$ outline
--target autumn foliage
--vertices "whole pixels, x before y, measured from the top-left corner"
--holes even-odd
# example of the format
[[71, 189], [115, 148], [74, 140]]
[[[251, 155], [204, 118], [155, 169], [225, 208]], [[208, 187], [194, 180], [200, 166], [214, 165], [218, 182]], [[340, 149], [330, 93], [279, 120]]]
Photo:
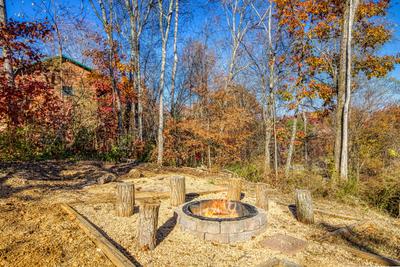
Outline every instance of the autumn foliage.
[[[138, 34], [130, 30], [121, 2], [116, 4], [115, 9], [125, 15], [115, 14], [114, 20], [96, 29], [75, 27], [86, 43], [79, 47], [80, 56], [91, 66], [79, 66], [88, 72], [82, 87], [90, 107], [78, 103], [81, 99], [63, 95], [64, 83], [55, 85], [44, 79], [42, 73], [48, 71], [49, 58], [62, 58], [62, 55], [45, 55], [46, 48], [54, 44], [55, 28], [46, 21], [23, 22], [10, 20], [6, 25], [0, 25], [0, 44], [3, 54], [0, 58], [0, 160], [22, 160], [64, 158], [98, 158], [109, 161], [132, 159], [139, 161], [157, 161], [159, 118], [164, 115], [163, 165], [228, 169], [252, 181], [264, 181], [284, 189], [293, 186], [310, 186], [316, 178], [315, 191], [324, 196], [342, 191], [328, 190], [324, 183], [331, 178], [335, 137], [335, 114], [338, 104], [338, 76], [340, 61], [340, 46], [345, 0], [273, 0], [260, 2], [265, 14], [245, 14], [247, 35], [240, 39], [230, 73], [222, 69], [229, 53], [215, 41], [211, 33], [204, 33], [205, 37], [183, 40], [174, 59], [178, 60], [177, 73], [170, 85], [172, 61], [166, 56], [165, 88], [159, 88], [160, 57], [157, 25], [158, 11], [151, 5], [146, 9], [149, 20], [142, 25], [143, 34], [136, 45], [128, 36]], [[355, 98], [350, 111], [349, 158], [352, 180], [356, 181], [362, 196], [371, 203], [386, 203], [384, 209], [393, 211], [393, 200], [399, 192], [387, 190], [387, 185], [398, 185], [393, 181], [400, 158], [400, 106], [393, 101], [373, 108], [362, 108], [363, 104], [373, 101]], [[390, 0], [361, 0], [355, 16], [352, 45], [353, 55], [351, 92], [355, 95], [367, 85], [375, 86], [369, 93], [384, 90], [375, 82], [384, 79], [400, 61], [399, 56], [394, 53], [383, 54], [381, 48], [393, 38], [390, 26], [386, 18]], [[377, 192], [372, 198], [361, 192], [370, 188], [372, 183]], [[270, 18], [270, 38], [264, 31], [268, 24]], [[246, 9], [254, 13], [255, 5]], [[256, 72], [261, 73], [262, 79], [256, 78]], [[161, 97], [165, 105], [160, 108]], [[139, 21], [134, 30], [139, 30]]]

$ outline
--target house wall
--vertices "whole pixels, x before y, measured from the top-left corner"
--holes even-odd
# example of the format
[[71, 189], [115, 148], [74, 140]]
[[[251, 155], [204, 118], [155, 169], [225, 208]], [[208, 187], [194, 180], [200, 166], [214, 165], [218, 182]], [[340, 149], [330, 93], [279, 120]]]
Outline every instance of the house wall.
[[[97, 109], [98, 107], [96, 97], [96, 88], [93, 88], [90, 84], [89, 79], [91, 72], [68, 61], [63, 61], [61, 68], [61, 73], [59, 70], [59, 63], [54, 61], [46, 67], [47, 71], [43, 73], [43, 77], [48, 83], [52, 85], [66, 105], [71, 108], [72, 117], [71, 128], [67, 134], [70, 139], [75, 139], [78, 135], [82, 135], [82, 129], [93, 131], [99, 124]], [[63, 88], [72, 88], [71, 94], [67, 94]]]

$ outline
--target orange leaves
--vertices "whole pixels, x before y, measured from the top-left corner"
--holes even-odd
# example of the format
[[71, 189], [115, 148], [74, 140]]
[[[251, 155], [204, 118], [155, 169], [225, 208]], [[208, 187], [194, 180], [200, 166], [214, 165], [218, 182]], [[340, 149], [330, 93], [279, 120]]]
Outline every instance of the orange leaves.
[[245, 89], [239, 86], [230, 88], [226, 91], [221, 89], [209, 94], [208, 105], [203, 101], [199, 100], [187, 114], [178, 121], [171, 119], [168, 120], [165, 127], [165, 151], [164, 158], [171, 164], [194, 164], [199, 161], [206, 161], [208, 148], [210, 148], [213, 163], [221, 164], [230, 163], [242, 159], [243, 151], [247, 148], [255, 129], [256, 115], [259, 109], [256, 99]]
[[358, 19], [363, 18], [370, 18], [376, 16], [384, 16], [386, 12], [386, 10], [389, 4], [389, 0], [380, 0], [376, 2], [371, 0], [369, 1], [361, 1], [361, 2], [357, 11], [357, 15]]
[[373, 25], [371, 22], [370, 24], [364, 23], [362, 28], [358, 31], [355, 32], [355, 37], [357, 40], [360, 46], [364, 49], [371, 48], [373, 49], [385, 43], [390, 40], [391, 36], [391, 32], [383, 25]]
[[326, 84], [317, 82], [318, 81], [312, 80], [309, 85], [311, 89], [312, 90], [318, 94], [320, 98], [324, 100], [325, 103], [330, 102], [332, 97], [333, 97], [334, 92], [334, 88]]
[[310, 32], [315, 36], [320, 39], [324, 39], [329, 38], [332, 26], [330, 25], [325, 21], [321, 21], [316, 24], [316, 26]]
[[309, 70], [312, 74], [314, 73], [318, 73], [325, 72], [329, 71], [329, 62], [327, 62], [327, 59], [321, 56], [322, 57], [315, 56], [311, 56], [305, 59], [305, 60], [308, 66], [309, 66]]
[[394, 56], [381, 56], [383, 57], [372, 55], [367, 55], [366, 57], [357, 60], [355, 66], [355, 70], [358, 71], [362, 71], [366, 74], [369, 79], [375, 77], [383, 77], [387, 75], [394, 68], [394, 64], [398, 61], [397, 60]]

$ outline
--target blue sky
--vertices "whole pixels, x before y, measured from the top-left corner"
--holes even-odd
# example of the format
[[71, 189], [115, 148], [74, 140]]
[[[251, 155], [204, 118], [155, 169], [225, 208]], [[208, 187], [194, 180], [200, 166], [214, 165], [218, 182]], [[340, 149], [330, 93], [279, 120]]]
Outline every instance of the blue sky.
[[[6, 0], [8, 14], [9, 18], [18, 19], [27, 19], [31, 20], [40, 14], [40, 10], [35, 3], [42, 2], [39, 0]], [[384, 54], [393, 54], [400, 53], [400, 0], [392, 0], [392, 1], [388, 16], [389, 21], [392, 25], [393, 33], [393, 39], [382, 48], [381, 53]], [[185, 37], [190, 37], [190, 34], [198, 30], [205, 21], [207, 17], [207, 14], [204, 9], [196, 8], [197, 12], [192, 14], [189, 25], [183, 25], [189, 35]], [[89, 20], [96, 20], [89, 4], [87, 0], [52, 0], [58, 3], [62, 3], [75, 8], [78, 10], [83, 10]], [[390, 75], [400, 80], [400, 66], [398, 65], [394, 71]], [[207, 2], [206, 0], [190, 0], [190, 5], [201, 5]], [[187, 29], [189, 26], [190, 30]]]

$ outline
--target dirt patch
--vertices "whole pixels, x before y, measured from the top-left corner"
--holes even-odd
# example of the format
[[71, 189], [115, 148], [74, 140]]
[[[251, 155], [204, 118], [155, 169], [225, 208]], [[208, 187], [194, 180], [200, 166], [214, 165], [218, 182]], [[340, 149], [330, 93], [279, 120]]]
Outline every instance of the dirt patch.
[[[210, 174], [194, 169], [169, 169], [157, 170], [143, 166], [137, 167], [145, 177], [133, 178], [125, 175], [135, 165], [131, 163], [116, 165], [97, 162], [46, 162], [41, 163], [0, 165], [0, 266], [112, 266], [111, 262], [104, 256], [78, 227], [75, 223], [70, 221], [57, 204], [63, 202], [69, 203], [107, 235], [114, 242], [119, 244], [124, 252], [143, 266], [256, 266], [274, 259], [282, 259], [306, 266], [374, 265], [376, 264], [356, 257], [345, 250], [343, 246], [370, 248], [376, 253], [394, 258], [400, 258], [400, 228], [397, 220], [361, 206], [350, 207], [343, 204], [322, 200], [314, 200], [317, 208], [344, 214], [350, 214], [361, 219], [368, 219], [372, 222], [354, 229], [354, 239], [349, 240], [337, 235], [321, 242], [328, 232], [343, 226], [360, 223], [356, 221], [335, 218], [321, 214], [316, 214], [316, 225], [305, 225], [296, 221], [288, 206], [275, 204], [282, 202], [291, 204], [293, 196], [281, 194], [272, 190], [270, 195], [274, 200], [268, 213], [268, 226], [266, 231], [249, 242], [223, 245], [211, 242], [206, 242], [180, 230], [176, 225], [176, 218], [167, 198], [161, 198], [158, 235], [158, 244], [155, 250], [145, 252], [140, 250], [136, 244], [138, 208], [133, 216], [128, 218], [115, 217], [114, 204], [115, 183], [100, 185], [94, 183], [98, 174], [104, 172], [109, 172], [128, 181], [134, 181], [138, 196], [155, 196], [168, 193], [170, 175], [184, 175], [186, 179], [187, 191], [192, 192], [220, 189], [227, 177], [222, 174]], [[289, 235], [307, 242], [307, 247], [291, 256], [263, 247], [259, 241], [277, 234]], [[254, 204], [254, 185], [247, 183], [243, 202]], [[192, 194], [190, 199], [225, 198], [225, 192], [199, 196]]]

